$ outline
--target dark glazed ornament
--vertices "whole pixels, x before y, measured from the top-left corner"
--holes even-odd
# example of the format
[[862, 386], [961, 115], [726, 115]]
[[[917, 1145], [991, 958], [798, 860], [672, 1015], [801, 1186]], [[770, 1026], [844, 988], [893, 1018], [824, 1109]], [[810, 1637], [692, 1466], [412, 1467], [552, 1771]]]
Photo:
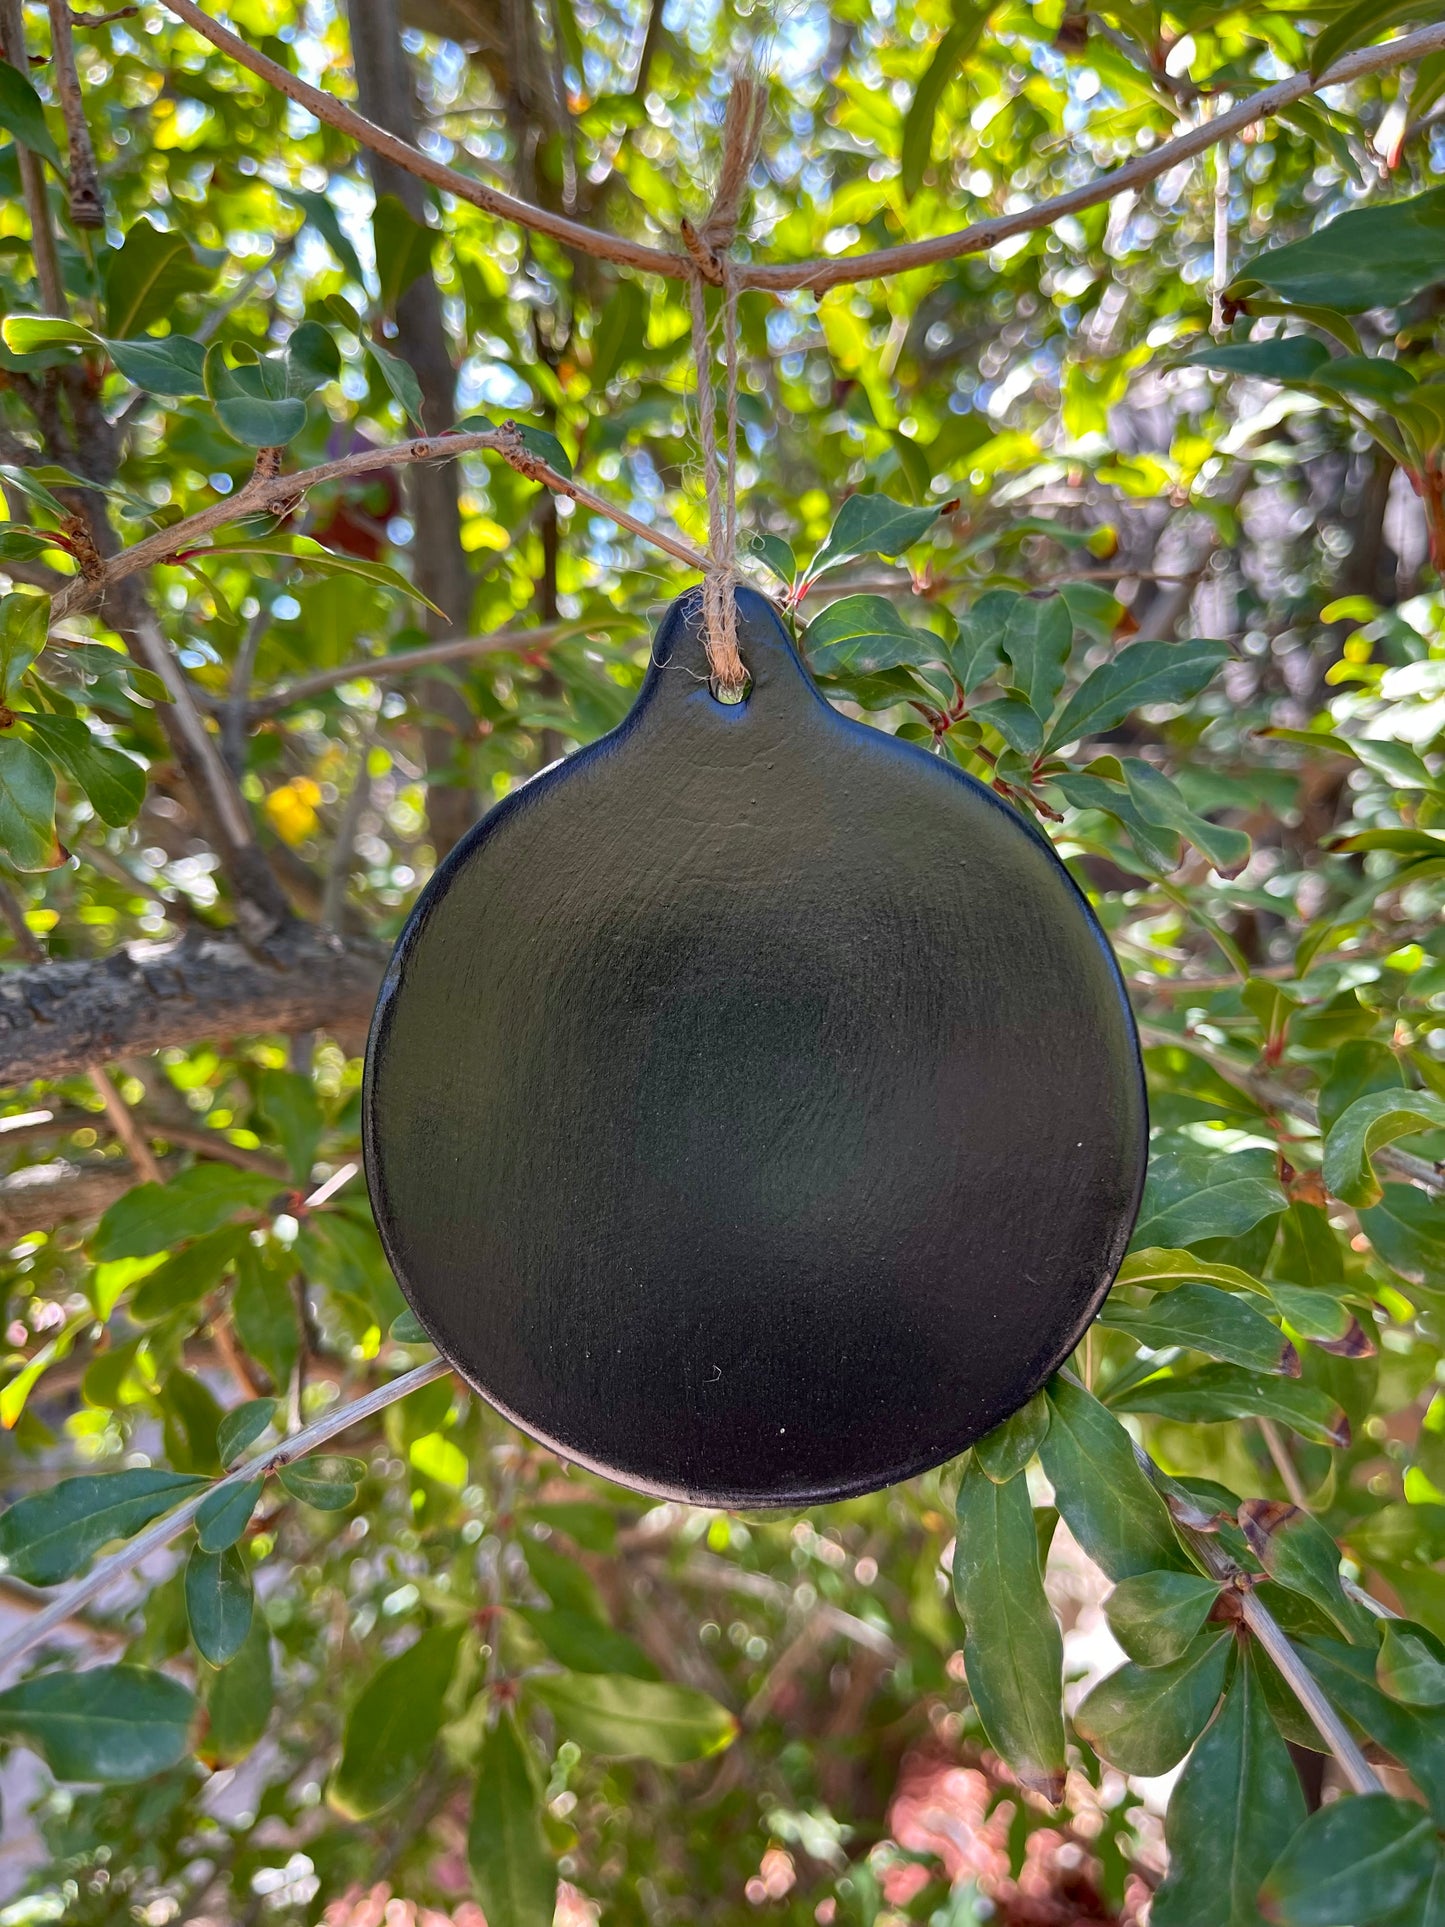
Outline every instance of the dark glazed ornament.
[[411, 1307], [450, 1363], [499, 1410], [562, 1455], [646, 1492], [724, 1505], [804, 1504], [872, 1490], [947, 1460], [1014, 1412], [1073, 1350], [1111, 1283], [1135, 1221], [1145, 1162], [1146, 1110], [1136, 1031], [1108, 941], [1046, 838], [951, 763], [837, 715], [820, 696], [766, 599], [738, 590], [739, 644], [753, 683], [746, 702], [726, 706], [709, 693], [697, 590], [671, 605], [635, 706], [619, 728], [507, 796], [439, 866], [398, 942], [372, 1025], [364, 1099], [367, 1176], [384, 1245]]

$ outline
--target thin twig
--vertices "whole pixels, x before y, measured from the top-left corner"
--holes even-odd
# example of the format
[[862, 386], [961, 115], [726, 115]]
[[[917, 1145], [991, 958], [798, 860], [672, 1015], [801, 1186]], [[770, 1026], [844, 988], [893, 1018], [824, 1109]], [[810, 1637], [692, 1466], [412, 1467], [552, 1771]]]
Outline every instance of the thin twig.
[[239, 1463], [118, 1550], [97, 1562], [88, 1573], [51, 1599], [29, 1622], [0, 1644], [0, 1671], [12, 1664], [117, 1578], [172, 1541], [193, 1521], [202, 1504], [215, 1493], [278, 1470], [355, 1425], [446, 1374], [452, 1368], [438, 1357], [349, 1402], [339, 1405], [280, 1444]]
[[[957, 231], [865, 254], [737, 268], [738, 288], [815, 291], [898, 273], [989, 250], [1016, 234], [1032, 232], [1156, 179], [1180, 164], [1307, 95], [1407, 64], [1445, 48], [1445, 23], [1349, 54], [1321, 75], [1295, 73], [1180, 136], [1079, 187], [1024, 210], [973, 224]], [[694, 271], [691, 256], [645, 245], [584, 225], [488, 187], [431, 158], [251, 48], [189, 0], [163, 0], [167, 7], [215, 46], [313, 114], [423, 180], [488, 213], [557, 240], [580, 253], [679, 280]]]
[[1257, 1423], [1269, 1453], [1291, 1502], [1303, 1511], [1308, 1511], [1308, 1495], [1279, 1428], [1271, 1418], [1259, 1417]]
[[139, 1176], [146, 1181], [159, 1184], [164, 1181], [162, 1171], [145, 1134], [130, 1108], [112, 1082], [104, 1066], [96, 1065], [88, 1072], [91, 1083], [101, 1099], [116, 1137], [127, 1152]]
[[72, 36], [72, 18], [67, 0], [48, 0], [55, 82], [66, 125], [69, 155], [69, 204], [71, 220], [80, 229], [103, 230], [105, 223], [96, 159], [85, 113]]
[[[49, 312], [58, 317], [67, 317], [69, 310], [46, 191], [45, 165], [40, 155], [21, 142], [16, 143], [24, 199], [31, 226], [31, 249], [41, 294]], [[0, 35], [7, 60], [23, 75], [27, 72], [27, 62], [22, 0], [0, 0]]]
[[388, 447], [370, 448], [296, 473], [270, 476], [254, 474], [241, 488], [188, 518], [115, 553], [93, 575], [74, 577], [52, 601], [53, 622], [92, 604], [114, 583], [193, 551], [204, 556], [209, 535], [246, 517], [278, 512], [318, 485], [387, 467], [398, 467], [485, 451], [495, 454], [521, 473], [647, 541], [692, 569], [704, 570], [706, 555], [673, 531], [643, 521], [556, 471], [526, 448], [516, 430], [504, 425], [502, 429], [417, 438]]

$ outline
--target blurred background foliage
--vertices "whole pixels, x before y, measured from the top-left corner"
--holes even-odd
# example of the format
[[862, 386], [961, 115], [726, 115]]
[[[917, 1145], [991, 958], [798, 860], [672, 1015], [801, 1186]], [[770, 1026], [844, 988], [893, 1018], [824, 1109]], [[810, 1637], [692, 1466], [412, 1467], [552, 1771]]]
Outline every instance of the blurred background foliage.
[[[1445, 1013], [1445, 692], [1444, 53], [1437, 47], [1305, 98], [1126, 191], [948, 262], [818, 293], [743, 292], [740, 481], [749, 572], [780, 598], [830, 699], [968, 769], [1047, 830], [1108, 928], [1136, 1004], [1150, 1078], [1155, 1155], [1134, 1254], [1069, 1374], [963, 1465], [807, 1515], [730, 1516], [636, 1498], [556, 1461], [442, 1376], [270, 1480], [227, 1488], [184, 1537], [63, 1619], [3, 1687], [5, 1922], [392, 1922], [696, 1921], [1109, 1923], [1440, 1922], [1445, 1911], [1435, 1824], [1445, 1810]], [[646, 668], [649, 620], [690, 578], [657, 549], [487, 452], [407, 468], [364, 460], [419, 431], [518, 423], [533, 450], [642, 520], [705, 541], [685, 282], [617, 268], [422, 184], [281, 95], [152, 0], [108, 13], [0, 3], [0, 491], [0, 852], [4, 1331], [0, 1631], [23, 1633], [46, 1594], [231, 1465], [428, 1359], [377, 1247], [356, 1166], [364, 1020], [387, 950], [427, 874], [483, 807], [622, 718]], [[563, 0], [235, 0], [226, 21], [254, 49], [468, 175], [548, 210], [662, 246], [707, 209], [732, 64], [751, 48], [771, 101], [736, 261], [831, 259], [1023, 210], [1160, 145], [1264, 85], [1431, 21], [1436, 6], [869, 2], [768, 8]], [[1360, 1785], [1238, 1616], [1246, 1593], [1265, 1600], [1384, 1792], [1336, 1800]], [[356, 455], [351, 473], [240, 520], [164, 536], [262, 475]], [[114, 555], [155, 536], [151, 567], [126, 575]]]

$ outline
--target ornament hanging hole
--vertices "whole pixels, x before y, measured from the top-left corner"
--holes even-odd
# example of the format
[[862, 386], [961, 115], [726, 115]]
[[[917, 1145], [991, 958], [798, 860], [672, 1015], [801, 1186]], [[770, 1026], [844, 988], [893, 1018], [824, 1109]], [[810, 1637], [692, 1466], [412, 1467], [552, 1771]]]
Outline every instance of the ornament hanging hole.
[[737, 686], [723, 684], [717, 676], [711, 674], [708, 678], [708, 688], [715, 701], [724, 706], [739, 706], [747, 702], [752, 690], [752, 679], [745, 669], [743, 682]]

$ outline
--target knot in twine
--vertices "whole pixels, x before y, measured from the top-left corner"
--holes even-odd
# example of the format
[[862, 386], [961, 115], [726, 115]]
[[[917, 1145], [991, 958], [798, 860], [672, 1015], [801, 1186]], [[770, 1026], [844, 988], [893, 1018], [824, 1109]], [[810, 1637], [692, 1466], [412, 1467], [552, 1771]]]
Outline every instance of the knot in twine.
[[[696, 366], [699, 435], [709, 526], [709, 564], [703, 582], [703, 636], [715, 692], [730, 702], [740, 700], [748, 682], [738, 643], [734, 591], [738, 582], [736, 478], [738, 411], [738, 342], [737, 285], [728, 252], [737, 233], [749, 176], [758, 151], [766, 105], [766, 90], [749, 66], [736, 74], [725, 115], [722, 166], [712, 207], [699, 227], [683, 219], [680, 232], [691, 261], [690, 286], [693, 347]], [[705, 285], [709, 283], [721, 287], [725, 384], [725, 456], [719, 456], [711, 345], [706, 320]]]

